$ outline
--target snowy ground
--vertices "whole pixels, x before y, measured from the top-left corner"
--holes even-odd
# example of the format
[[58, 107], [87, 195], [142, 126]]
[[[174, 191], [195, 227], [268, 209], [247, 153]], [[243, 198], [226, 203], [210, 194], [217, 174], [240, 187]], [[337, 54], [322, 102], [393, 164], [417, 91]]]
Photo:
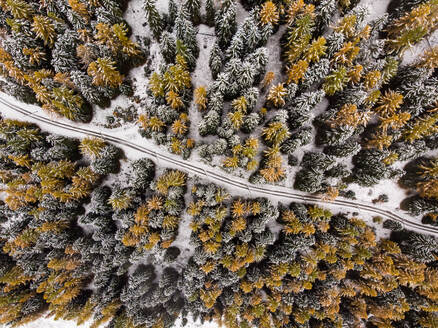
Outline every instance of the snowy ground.
[[[89, 328], [92, 322], [88, 322], [81, 325], [76, 325], [75, 321], [55, 320], [48, 318], [42, 318], [36, 321], [21, 326], [19, 327], [26, 328]], [[188, 318], [188, 323], [183, 327], [188, 328], [218, 328], [218, 325], [214, 322], [205, 322], [201, 324], [200, 320], [194, 321]], [[180, 319], [179, 317], [175, 323], [174, 328], [183, 328], [181, 317]]]

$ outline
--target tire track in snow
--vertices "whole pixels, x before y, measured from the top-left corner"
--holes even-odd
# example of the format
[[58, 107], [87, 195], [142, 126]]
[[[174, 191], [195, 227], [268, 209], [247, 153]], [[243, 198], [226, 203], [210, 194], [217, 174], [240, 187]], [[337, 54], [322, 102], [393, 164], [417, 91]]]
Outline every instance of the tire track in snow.
[[389, 209], [382, 206], [378, 207], [366, 202], [360, 201], [351, 201], [343, 199], [337, 199], [332, 201], [324, 200], [317, 196], [300, 192], [281, 186], [266, 185], [260, 186], [251, 184], [242, 179], [223, 172], [216, 172], [203, 163], [180, 159], [175, 156], [158, 152], [132, 142], [100, 132], [75, 126], [74, 125], [56, 121], [37, 114], [10, 102], [0, 96], [0, 104], [11, 110], [40, 122], [77, 133], [101, 138], [118, 146], [122, 149], [126, 147], [137, 151], [159, 161], [165, 162], [167, 166], [187, 171], [198, 176], [207, 178], [225, 187], [233, 186], [243, 192], [244, 194], [248, 193], [253, 197], [265, 197], [270, 196], [279, 201], [289, 202], [294, 201], [308, 203], [317, 205], [324, 204], [333, 207], [349, 208], [354, 211], [364, 211], [382, 216], [402, 223], [404, 227], [425, 233], [434, 235], [438, 237], [438, 227], [428, 226], [415, 222], [416, 218], [411, 217], [408, 213], [393, 209]]

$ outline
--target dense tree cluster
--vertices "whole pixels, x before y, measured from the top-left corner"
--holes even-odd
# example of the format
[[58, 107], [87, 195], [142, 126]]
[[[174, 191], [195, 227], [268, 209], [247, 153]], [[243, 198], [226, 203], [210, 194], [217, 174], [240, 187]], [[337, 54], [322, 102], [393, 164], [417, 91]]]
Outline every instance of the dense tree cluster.
[[[158, 145], [166, 145], [169, 151], [187, 158], [195, 144], [195, 140], [189, 137], [190, 119], [188, 114], [193, 92], [190, 73], [194, 70], [199, 51], [196, 39], [197, 31], [190, 17], [199, 16], [199, 2], [188, 0], [178, 7], [173, 2], [169, 6], [168, 21], [158, 13], [152, 1], [146, 0], [144, 6], [150, 29], [152, 30], [156, 39], [160, 41], [159, 45], [163, 63], [149, 77], [147, 104], [138, 120], [141, 134], [147, 138], [153, 138]], [[172, 16], [175, 21], [170, 20]]]
[[0, 2], [0, 26], [4, 32], [0, 46], [0, 65], [3, 78], [1, 85], [2, 90], [26, 102], [40, 104], [44, 110], [64, 116], [73, 121], [89, 121], [92, 115], [91, 105], [102, 105], [121, 92], [130, 92], [130, 87], [124, 79], [123, 74], [134, 64], [141, 60], [143, 53], [138, 44], [129, 39], [129, 29], [122, 16], [123, 1], [106, 0], [94, 1], [67, 0], [63, 1], [39, 1], [8, 0]]
[[[438, 327], [438, 242], [434, 237], [405, 230], [400, 222], [386, 219], [381, 226], [392, 231], [389, 238], [377, 239], [376, 230], [357, 217], [301, 203], [275, 205], [266, 198], [232, 195], [224, 188], [175, 169], [157, 167], [149, 158], [121, 162], [122, 150], [98, 138], [77, 139], [43, 133], [36, 125], [0, 118], [0, 324], [21, 325], [46, 315], [109, 328], [171, 328], [178, 317], [217, 321], [227, 327], [294, 328], [326, 327], [429, 328]], [[144, 0], [145, 29], [158, 53], [152, 72], [145, 67], [147, 93], [138, 116], [134, 113], [141, 135], [188, 159], [199, 134], [198, 154], [209, 162], [220, 156], [220, 165], [227, 171], [238, 170], [254, 183], [289, 183], [302, 192], [323, 193], [326, 200], [353, 194], [344, 190], [350, 182], [369, 187], [384, 179], [399, 179], [400, 185], [414, 192], [402, 205], [414, 215], [424, 215], [423, 222], [438, 225], [438, 158], [425, 153], [438, 148], [438, 59], [438, 46], [431, 46], [414, 62], [402, 66], [403, 53], [435, 31], [438, 25], [438, 0], [392, 0], [389, 13], [369, 22], [367, 9], [357, 6], [358, 0], [277, 0], [169, 1], [167, 13], [158, 12], [155, 0]], [[133, 92], [123, 75], [144, 57], [143, 49], [129, 38], [129, 28], [122, 18], [125, 0], [0, 0], [0, 88], [21, 100], [42, 105], [43, 109], [83, 123], [91, 119], [91, 105], [103, 106], [117, 94]], [[192, 79], [199, 63], [198, 28], [201, 23], [215, 29], [206, 73], [211, 74], [212, 82], [205, 86]], [[188, 236], [186, 254], [176, 246], [180, 236]], [[286, 180], [291, 167], [299, 165], [293, 179]], [[200, 120], [195, 132], [190, 126], [196, 114]], [[386, 202], [389, 196], [382, 194], [374, 202]]]
[[[281, 183], [303, 191], [325, 193], [328, 198], [349, 194], [345, 190], [352, 182], [369, 188], [384, 179], [397, 179], [410, 173], [402, 170], [399, 162], [414, 161], [428, 151], [436, 149], [438, 85], [436, 73], [438, 46], [431, 44], [416, 61], [402, 65], [405, 50], [423, 41], [436, 30], [438, 6], [435, 0], [392, 0], [387, 13], [371, 20], [368, 8], [358, 6], [357, 0], [256, 0], [225, 0], [220, 3], [199, 0], [169, 1], [167, 12], [161, 12], [155, 0], [143, 0], [145, 35], [150, 36], [145, 43], [156, 49], [155, 67], [145, 66], [147, 96], [139, 101], [130, 120], [137, 120], [140, 135], [187, 159], [195, 147], [199, 156], [208, 162], [245, 177], [252, 183]], [[74, 120], [87, 121], [90, 117], [92, 104], [102, 105], [120, 92], [130, 94], [133, 90], [123, 76], [129, 67], [144, 58], [143, 49], [129, 38], [129, 28], [122, 18], [125, 1], [103, 0], [28, 1], [0, 0], [0, 23], [4, 31], [0, 47], [1, 88], [22, 100], [40, 103], [43, 108]], [[212, 44], [207, 63], [199, 63], [201, 57], [198, 42], [202, 25], [208, 25], [215, 35], [208, 35]], [[415, 204], [429, 210], [434, 200], [420, 190]], [[194, 80], [202, 73], [202, 82]]]
[[184, 272], [183, 292], [189, 301], [188, 307], [194, 315], [210, 312], [215, 305], [219, 302], [218, 297], [227, 290], [231, 292], [238, 283], [246, 274], [248, 268], [253, 264], [258, 263], [265, 258], [267, 249], [274, 241], [274, 235], [265, 225], [279, 215], [277, 210], [267, 199], [234, 199], [224, 190], [212, 184], [206, 185], [195, 185], [192, 190], [193, 200], [189, 205], [188, 212], [192, 217], [190, 242], [195, 246], [194, 254]]
[[[201, 277], [206, 274], [201, 290], [190, 297], [189, 302], [207, 319], [215, 319], [229, 327], [322, 327], [362, 326], [366, 323], [375, 327], [432, 327], [436, 321], [436, 307], [433, 289], [436, 284], [435, 259], [432, 255], [437, 249], [436, 242], [431, 238], [413, 233], [405, 233], [406, 241], [399, 243], [395, 240], [377, 240], [371, 228], [358, 218], [349, 219], [341, 214], [333, 215], [329, 211], [316, 207], [293, 203], [274, 214], [282, 229], [272, 245], [271, 239], [264, 257], [238, 271], [238, 277], [232, 282], [232, 267], [227, 269], [227, 262], [223, 263], [224, 256], [209, 267], [213, 271], [205, 273], [203, 261], [198, 265], [198, 269], [187, 267], [189, 276]], [[218, 251], [230, 249], [230, 254], [241, 254], [242, 249], [236, 245], [232, 248], [222, 242], [223, 246]], [[200, 258], [197, 253], [193, 258], [193, 267]]]
[[[259, 146], [258, 139], [250, 136], [242, 138], [242, 134], [251, 134], [262, 123], [264, 110], [255, 110], [260, 96], [259, 88], [255, 87], [264, 79], [268, 57], [268, 50], [265, 46], [267, 41], [273, 30], [273, 26], [269, 23], [261, 23], [261, 13], [255, 8], [250, 12], [241, 25], [237, 27], [236, 18], [236, 3], [232, 1], [224, 1], [216, 14], [215, 23], [216, 41], [210, 54], [209, 63], [214, 82], [210, 85], [201, 87], [206, 90], [204, 99], [205, 105], [199, 107], [203, 117], [198, 127], [200, 136], [215, 135], [219, 137], [215, 143], [200, 145], [199, 154], [203, 157], [208, 159], [215, 155], [223, 154], [227, 155], [221, 164], [230, 171], [239, 167], [252, 172], [258, 165], [256, 158]], [[265, 80], [266, 85], [271, 82]], [[267, 75], [273, 75], [270, 71]]]
[[436, 225], [438, 206], [437, 181], [437, 173], [438, 163], [436, 158], [419, 157], [419, 158], [407, 164], [405, 168], [405, 173], [400, 180], [402, 186], [416, 192], [416, 194], [406, 199], [403, 205], [414, 215], [424, 215], [423, 219], [424, 223], [430, 223]]
[[150, 159], [135, 160], [120, 174], [120, 178], [108, 186], [105, 179], [119, 170], [120, 150], [99, 139], [86, 138], [81, 141], [43, 133], [36, 125], [3, 119], [0, 123], [0, 140], [1, 190], [6, 195], [0, 206], [1, 210], [0, 244], [2, 249], [0, 271], [0, 323], [20, 324], [31, 321], [49, 312], [56, 318], [75, 319], [78, 324], [93, 319], [93, 327], [108, 323], [128, 327], [147, 327], [164, 322], [167, 326], [174, 321], [185, 301], [177, 294], [179, 274], [170, 264], [157, 276], [151, 263], [163, 258], [168, 263], [173, 262], [180, 252], [171, 245], [178, 233], [179, 220], [185, 208], [184, 197], [187, 176], [180, 171], [166, 170], [155, 179], [155, 165]]
[[[87, 138], [80, 140], [43, 133], [37, 126], [19, 121], [0, 120], [0, 186], [4, 200], [0, 202], [0, 323], [15, 325], [31, 322], [46, 314], [80, 323], [91, 321], [93, 326], [144, 328], [172, 327], [177, 317], [190, 315], [201, 320], [217, 320], [229, 327], [333, 327], [370, 325], [376, 327], [433, 327], [437, 321], [437, 273], [438, 241], [433, 237], [404, 230], [399, 222], [388, 220], [382, 224], [392, 230], [391, 239], [377, 239], [374, 230], [358, 218], [339, 213], [335, 215], [319, 207], [296, 203], [275, 206], [265, 198], [246, 198], [233, 196], [221, 187], [190, 178], [183, 172], [171, 169], [159, 169], [150, 159], [140, 159], [125, 164], [116, 179], [110, 174], [119, 171], [120, 150], [99, 139]], [[181, 232], [179, 222], [186, 212], [190, 221], [190, 257], [179, 257], [180, 250], [172, 244]], [[426, 185], [434, 183], [436, 160], [430, 160], [419, 165], [421, 179], [414, 184], [425, 197], [433, 197]], [[312, 163], [317, 170], [328, 170], [334, 160], [308, 152], [305, 156], [307, 168]]]
[[[426, 50], [420, 59], [411, 64], [399, 67], [403, 52], [429, 35], [436, 29], [436, 1], [400, 1], [400, 9], [369, 22], [367, 8], [356, 6], [357, 2], [328, 0], [318, 2], [298, 0], [284, 1], [244, 2], [248, 13], [239, 26], [236, 22], [236, 1], [225, 1], [217, 11], [215, 28], [216, 40], [211, 52], [209, 64], [214, 81], [195, 90], [195, 103], [203, 117], [198, 127], [199, 136], [218, 135], [214, 141], [202, 142], [198, 149], [199, 155], [210, 162], [216, 156], [222, 156], [222, 165], [228, 172], [240, 168], [251, 172], [250, 181], [254, 183], [276, 183], [285, 179], [289, 170], [287, 163], [301, 164], [293, 182], [295, 188], [310, 192], [340, 193], [350, 182], [369, 187], [384, 179], [399, 178], [403, 172], [393, 167], [396, 162], [414, 159], [430, 149], [435, 149], [437, 87], [436, 69], [437, 46]], [[296, 158], [302, 147], [312, 143], [321, 148], [318, 158], [331, 157], [333, 166], [323, 169], [307, 164], [307, 157]], [[273, 58], [263, 49], [279, 30], [282, 34], [280, 42], [282, 58]], [[281, 61], [284, 68], [279, 72], [266, 71], [265, 66], [270, 60]], [[247, 75], [255, 54], [263, 54], [258, 61], [262, 69], [254, 67], [254, 75]], [[328, 107], [324, 104], [323, 99], [328, 99]], [[351, 161], [353, 165], [343, 165]]]

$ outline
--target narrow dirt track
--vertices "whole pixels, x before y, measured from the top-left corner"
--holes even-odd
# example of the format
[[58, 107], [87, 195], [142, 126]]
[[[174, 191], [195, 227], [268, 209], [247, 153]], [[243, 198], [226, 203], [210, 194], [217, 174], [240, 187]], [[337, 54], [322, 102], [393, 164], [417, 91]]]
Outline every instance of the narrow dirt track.
[[53, 120], [37, 114], [10, 102], [0, 96], [1, 112], [7, 114], [8, 111], [13, 111], [23, 115], [22, 119], [31, 118], [36, 121], [77, 133], [89, 136], [99, 137], [118, 146], [123, 149], [129, 148], [137, 151], [152, 159], [162, 161], [166, 166], [183, 170], [207, 179], [220, 185], [226, 187], [232, 186], [240, 190], [240, 194], [247, 195], [254, 197], [266, 197], [280, 201], [287, 202], [293, 201], [314, 204], [323, 204], [332, 207], [339, 207], [343, 210], [348, 209], [352, 211], [364, 211], [390, 219], [397, 221], [403, 224], [406, 229], [410, 229], [437, 236], [438, 238], [438, 227], [429, 226], [416, 222], [418, 218], [412, 218], [410, 215], [399, 210], [391, 209], [361, 201], [353, 201], [342, 199], [337, 199], [333, 201], [326, 201], [317, 196], [293, 190], [282, 186], [264, 185], [254, 185], [249, 183], [244, 179], [233, 176], [222, 171], [218, 172], [213, 171], [212, 168], [202, 163], [188, 160], [183, 160], [176, 156], [158, 152], [132, 142], [100, 132], [75, 126], [73, 122], [70, 124]]

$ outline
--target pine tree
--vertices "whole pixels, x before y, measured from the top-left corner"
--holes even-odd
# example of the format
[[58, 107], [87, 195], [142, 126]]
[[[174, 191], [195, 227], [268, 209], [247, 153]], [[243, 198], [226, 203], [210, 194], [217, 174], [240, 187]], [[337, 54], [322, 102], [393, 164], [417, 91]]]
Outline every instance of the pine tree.
[[309, 63], [311, 61], [315, 62], [318, 62], [322, 56], [323, 57], [325, 55], [327, 47], [326, 46], [326, 39], [322, 36], [317, 39], [313, 41], [307, 49], [306, 52], [306, 59]]
[[211, 70], [213, 78], [216, 78], [220, 71], [221, 71], [223, 62], [222, 56], [222, 52], [218, 44], [219, 43], [215, 43], [211, 51], [209, 61], [209, 66]]
[[377, 71], [371, 71], [366, 74], [363, 79], [363, 84], [366, 90], [370, 90], [376, 87], [381, 79], [381, 75], [382, 76], [381, 72], [376, 70]]
[[338, 33], [342, 33], [346, 38], [352, 38], [356, 32], [356, 28], [355, 28], [358, 21], [358, 18], [356, 14], [350, 14], [345, 16], [338, 22], [334, 28], [334, 31]]
[[184, 105], [183, 101], [182, 100], [178, 94], [172, 90], [171, 90], [166, 93], [166, 101], [169, 106], [174, 109], [179, 109], [183, 107]]
[[201, 18], [200, 13], [200, 9], [201, 3], [200, 5], [200, 0], [185, 0], [183, 4], [184, 9], [188, 12], [190, 16], [190, 20], [196, 25], [200, 23]]
[[186, 174], [180, 171], [174, 170], [170, 170], [160, 176], [157, 182], [156, 187], [159, 192], [164, 195], [167, 195], [170, 187], [181, 187], [185, 186], [186, 182]]
[[287, 15], [288, 23], [291, 24], [292, 24], [294, 20], [300, 12], [301, 11], [304, 9], [306, 4], [305, 4], [303, 0], [297, 0], [290, 3], [289, 6], [287, 10]]
[[242, 113], [246, 113], [247, 111], [248, 106], [248, 102], [246, 98], [243, 96], [240, 97], [232, 101], [232, 105], [233, 109], [237, 111], [241, 111]]
[[118, 188], [113, 190], [113, 192], [108, 200], [108, 204], [110, 204], [114, 210], [120, 210], [127, 209], [131, 204], [132, 200], [132, 196], [126, 191], [122, 189]]
[[175, 61], [174, 60], [176, 55], [176, 41], [174, 37], [169, 33], [165, 31], [161, 34], [160, 49], [161, 53], [164, 59], [167, 63], [171, 63]]
[[269, 123], [268, 127], [264, 128], [262, 133], [265, 139], [274, 145], [278, 145], [288, 138], [290, 134], [287, 127], [284, 123], [280, 122], [272, 122], [270, 123]]
[[[70, 74], [71, 79], [76, 88], [79, 90], [82, 95], [89, 103], [94, 104], [102, 104], [105, 98], [101, 91], [95, 88], [92, 83], [92, 78], [86, 74], [80, 71], [72, 71]], [[37, 95], [39, 94], [35, 91]]]
[[214, 26], [215, 22], [215, 13], [216, 11], [213, 0], [207, 0], [205, 6], [206, 15], [205, 18], [205, 23], [210, 26]]
[[95, 54], [95, 53], [92, 48], [82, 44], [77, 47], [76, 50], [77, 55], [81, 62], [84, 66], [88, 67], [89, 64], [96, 59]]
[[348, 76], [350, 80], [350, 81], [354, 86], [354, 84], [358, 84], [361, 80], [363, 72], [363, 66], [359, 64], [357, 64], [348, 72]]
[[121, 47], [122, 52], [131, 57], [139, 56], [141, 52], [137, 43], [131, 41], [127, 35], [128, 33], [128, 29], [125, 23], [120, 23], [118, 24], [114, 24], [111, 28], [115, 38], [117, 39], [120, 44], [120, 49]]
[[241, 58], [244, 45], [244, 44], [240, 30], [238, 30], [235, 35], [234, 35], [230, 44], [225, 53], [226, 60], [230, 60], [236, 58]]
[[75, 31], [67, 30], [62, 34], [58, 34], [56, 42], [53, 50], [52, 51], [52, 57], [51, 64], [56, 72], [69, 72], [72, 70], [79, 70], [80, 68], [79, 60], [76, 56], [76, 49], [80, 42], [78, 35]]
[[218, 37], [218, 42], [221, 48], [225, 48], [230, 42], [232, 37], [236, 31], [236, 5], [234, 0], [225, 0], [222, 4], [220, 10], [216, 13], [215, 20], [215, 26], [216, 34]]
[[101, 23], [96, 24], [96, 28], [97, 32], [94, 37], [99, 43], [104, 44], [113, 52], [113, 54], [117, 53], [119, 47], [119, 43], [118, 43], [116, 38], [111, 29], [110, 25], [105, 23], [99, 22]]
[[159, 97], [163, 97], [165, 94], [165, 83], [163, 79], [157, 72], [153, 72], [150, 77], [148, 86], [152, 93], [154, 97], [158, 98]]
[[367, 142], [367, 146], [369, 147], [376, 148], [380, 150], [382, 150], [391, 146], [393, 139], [393, 137], [385, 132], [383, 131], [378, 132], [380, 133], [373, 134], [371, 138]]
[[102, 151], [105, 146], [105, 141], [99, 138], [86, 138], [81, 141], [81, 143], [79, 147], [80, 150], [83, 155], [88, 156], [93, 159], [98, 158], [102, 155]]
[[312, 32], [314, 28], [314, 18], [312, 13], [308, 13], [301, 15], [294, 21], [294, 23], [289, 25], [287, 31], [286, 50], [284, 54], [288, 64], [293, 64], [305, 51], [308, 47], [312, 36]]
[[52, 93], [52, 97], [51, 104], [55, 107], [57, 111], [67, 118], [71, 120], [76, 120], [85, 122], [89, 120], [89, 111], [88, 113], [83, 110], [83, 99], [72, 90], [64, 86], [58, 88], [53, 88]]
[[169, 0], [168, 12], [169, 18], [169, 22], [175, 22], [176, 19], [178, 14], [178, 8], [174, 0]]
[[266, 73], [264, 78], [262, 82], [262, 88], [264, 89], [268, 87], [273, 81], [275, 77], [275, 73], [271, 71], [270, 71]]
[[292, 82], [296, 84], [303, 78], [307, 70], [308, 66], [308, 62], [304, 60], [299, 60], [299, 61], [292, 65], [288, 70], [288, 78], [287, 82], [288, 84]]
[[23, 48], [23, 54], [27, 56], [29, 56], [29, 63], [32, 65], [36, 64], [38, 65], [47, 60], [46, 55], [46, 53], [42, 51], [42, 48]]
[[335, 125], [347, 125], [352, 127], [356, 127], [359, 125], [365, 125], [371, 117], [370, 111], [359, 112], [357, 106], [354, 104], [346, 104], [341, 107], [337, 113], [333, 121]]
[[19, 0], [7, 0], [5, 4], [2, 5], [2, 7], [6, 7], [8, 11], [10, 11], [12, 15], [13, 15], [15, 19], [29, 19], [31, 15], [33, 12], [32, 6], [28, 3], [25, 2], [27, 1]]
[[88, 22], [90, 15], [87, 8], [87, 5], [83, 3], [78, 0], [69, 0], [68, 2], [73, 11], [80, 15], [84, 20]]
[[399, 129], [405, 125], [409, 120], [411, 118], [411, 114], [407, 112], [400, 112], [387, 117], [380, 117], [381, 121], [380, 120], [380, 125], [383, 131], [386, 132], [388, 128], [394, 129], [395, 130]]
[[179, 135], [185, 135], [188, 130], [188, 128], [184, 120], [179, 119], [174, 121], [171, 127], [173, 133]]
[[162, 19], [155, 5], [155, 0], [144, 0], [143, 8], [144, 8], [148, 22], [149, 27], [151, 30], [155, 39], [159, 41], [161, 34], [163, 30], [163, 24]]
[[360, 49], [359, 47], [354, 45], [353, 42], [346, 42], [333, 56], [335, 61], [340, 64], [346, 64], [347, 66], [351, 66], [353, 61], [359, 53]]
[[268, 182], [277, 182], [284, 178], [286, 174], [285, 170], [281, 167], [281, 159], [280, 161], [280, 165], [278, 162], [272, 163], [268, 163], [266, 168], [261, 169], [260, 172], [261, 176]]
[[138, 121], [143, 128], [144, 129], [150, 129], [150, 130], [155, 132], [159, 132], [164, 128], [166, 124], [156, 116], [153, 116], [149, 117], [148, 115], [142, 114], [139, 117]]
[[238, 167], [239, 159], [237, 156], [232, 156], [234, 157], [226, 157], [223, 162], [224, 167], [229, 168], [236, 169]]
[[379, 99], [379, 102], [380, 106], [376, 107], [375, 110], [377, 113], [384, 117], [394, 114], [398, 108], [402, 105], [403, 101], [403, 95], [397, 92], [395, 92], [391, 90], [388, 90], [390, 91], [386, 91]]
[[244, 114], [242, 113], [243, 112], [238, 110], [233, 112], [228, 113], [228, 118], [230, 119], [231, 123], [235, 130], [241, 129], [240, 128], [243, 123], [243, 120]]

